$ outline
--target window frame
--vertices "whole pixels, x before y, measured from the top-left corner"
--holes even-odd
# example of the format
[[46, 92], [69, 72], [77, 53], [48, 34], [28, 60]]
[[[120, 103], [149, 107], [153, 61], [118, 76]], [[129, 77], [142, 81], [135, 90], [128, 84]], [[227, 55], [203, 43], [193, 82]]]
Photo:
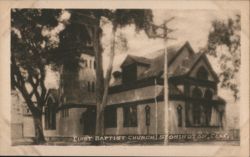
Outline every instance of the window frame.
[[145, 124], [146, 126], [150, 126], [151, 116], [151, 107], [148, 105], [146, 105], [145, 108]]
[[[123, 107], [123, 126], [126, 127], [137, 127], [138, 125], [138, 118], [137, 116], [138, 114], [137, 109], [138, 111], [137, 106], [136, 104], [133, 105], [128, 105]], [[133, 119], [134, 118], [136, 119]]]
[[182, 123], [183, 118], [182, 114], [183, 110], [182, 106], [179, 104], [176, 109], [177, 109], [177, 117], [178, 119], [177, 120], [178, 124], [177, 125], [178, 127], [182, 127], [183, 125], [183, 121]]

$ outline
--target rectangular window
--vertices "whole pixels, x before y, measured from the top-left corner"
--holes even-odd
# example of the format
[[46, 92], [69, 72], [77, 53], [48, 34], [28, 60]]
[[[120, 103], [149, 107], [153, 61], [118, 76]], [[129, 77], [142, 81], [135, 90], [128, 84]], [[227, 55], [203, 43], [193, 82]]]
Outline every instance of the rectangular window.
[[85, 62], [85, 66], [88, 67], [88, 60], [86, 58]]
[[94, 61], [93, 65], [94, 63], [94, 69], [96, 69], [96, 61]]
[[137, 106], [135, 105], [131, 106], [125, 106], [123, 109], [124, 127], [137, 127]]
[[112, 106], [110, 107], [106, 107], [104, 111], [104, 122], [105, 128], [113, 128], [117, 127], [117, 108]]
[[88, 60], [87, 59], [83, 59], [83, 61], [84, 67], [88, 67]]
[[91, 85], [89, 81], [88, 82], [88, 92], [92, 91], [91, 90]]
[[95, 92], [95, 82], [92, 82], [92, 92]]

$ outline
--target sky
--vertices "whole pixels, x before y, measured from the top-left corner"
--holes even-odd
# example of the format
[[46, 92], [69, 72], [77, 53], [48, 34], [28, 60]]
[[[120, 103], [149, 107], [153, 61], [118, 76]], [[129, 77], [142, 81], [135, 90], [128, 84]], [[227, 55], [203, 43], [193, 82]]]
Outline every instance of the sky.
[[[168, 27], [176, 30], [168, 36], [172, 37], [177, 39], [175, 40], [169, 40], [167, 43], [168, 47], [174, 44], [179, 44], [181, 47], [181, 44], [187, 41], [190, 43], [195, 52], [206, 45], [209, 32], [211, 28], [211, 22], [216, 19], [221, 20], [227, 20], [229, 17], [234, 18], [234, 15], [238, 13], [237, 11], [233, 10], [222, 11], [214, 10], [153, 10], [154, 19], [154, 23], [158, 25], [169, 18], [174, 17], [174, 20], [168, 23]], [[128, 50], [125, 52], [120, 52], [115, 56], [114, 63], [114, 70], [119, 69], [119, 66], [125, 58], [127, 54], [131, 54], [139, 56], [144, 56], [148, 54], [163, 48], [165, 46], [162, 39], [149, 39], [143, 30], [138, 33], [136, 33], [132, 24], [119, 31], [121, 31], [125, 35], [128, 42]], [[112, 27], [110, 23], [103, 26], [103, 35], [102, 42], [104, 50], [103, 59], [104, 67], [104, 71], [109, 63], [108, 54], [110, 50], [111, 29]], [[46, 81], [47, 87], [52, 88], [58, 88], [58, 75], [55, 75], [52, 71], [48, 70]], [[208, 57], [215, 71], [215, 72], [219, 73], [219, 63], [214, 58]], [[226, 96], [233, 100], [230, 91], [221, 89], [219, 92], [222, 96]], [[61, 20], [70, 18], [70, 16], [66, 11], [63, 15]], [[63, 29], [62, 24], [52, 32], [58, 32]]]

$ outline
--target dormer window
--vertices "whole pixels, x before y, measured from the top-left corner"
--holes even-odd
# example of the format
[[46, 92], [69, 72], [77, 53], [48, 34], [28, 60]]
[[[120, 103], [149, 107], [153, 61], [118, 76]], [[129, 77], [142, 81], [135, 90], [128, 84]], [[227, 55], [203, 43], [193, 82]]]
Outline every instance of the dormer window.
[[208, 74], [207, 70], [203, 67], [200, 67], [197, 72], [197, 78], [203, 80], [208, 80]]
[[123, 84], [127, 84], [135, 81], [139, 79], [140, 79], [140, 75], [147, 69], [150, 67], [150, 59], [144, 58], [145, 57], [141, 57], [129, 55], [127, 57], [121, 66], [122, 70], [122, 80]]
[[137, 80], [137, 68], [136, 64], [132, 64], [130, 65], [129, 65], [123, 68], [122, 76], [122, 80], [124, 84], [130, 83], [136, 80]]

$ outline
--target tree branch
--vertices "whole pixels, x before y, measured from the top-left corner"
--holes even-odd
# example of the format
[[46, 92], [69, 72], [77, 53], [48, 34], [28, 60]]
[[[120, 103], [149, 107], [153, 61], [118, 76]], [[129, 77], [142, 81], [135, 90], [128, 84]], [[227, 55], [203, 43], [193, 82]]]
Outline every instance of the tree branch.
[[[21, 74], [20, 69], [19, 69], [13, 56], [11, 56], [11, 66], [12, 70], [11, 75], [14, 79], [14, 82], [13, 82], [15, 86], [21, 93], [23, 97], [27, 103], [27, 105], [32, 112], [38, 112], [38, 110], [35, 106], [31, 99], [30, 98], [29, 94], [25, 86], [25, 82], [23, 76]], [[17, 81], [20, 83], [17, 83], [14, 77], [17, 76]]]
[[47, 90], [44, 83], [45, 81], [45, 68], [44, 67], [40, 65], [39, 67], [40, 71], [41, 77], [39, 81], [40, 81], [41, 91], [42, 89], [41, 94], [41, 104], [39, 105], [43, 106], [44, 105], [46, 96]]
[[25, 82], [23, 76], [21, 74], [19, 67], [17, 65], [15, 60], [13, 56], [11, 56], [11, 66], [12, 70], [11, 68], [13, 76], [14, 80], [15, 79], [14, 74], [16, 77], [18, 86], [22, 88], [24, 86]]
[[[33, 94], [35, 94], [37, 102], [40, 102], [41, 100], [41, 98], [38, 92], [38, 89], [37, 89], [39, 85], [39, 81], [38, 81], [39, 79], [37, 75], [33, 72], [32, 73], [32, 69], [30, 68], [28, 68], [28, 80], [32, 87], [33, 88], [30, 94], [28, 95], [32, 97], [29, 98], [32, 98]], [[33, 77], [32, 77], [33, 75], [36, 80], [36, 82], [34, 82]]]

